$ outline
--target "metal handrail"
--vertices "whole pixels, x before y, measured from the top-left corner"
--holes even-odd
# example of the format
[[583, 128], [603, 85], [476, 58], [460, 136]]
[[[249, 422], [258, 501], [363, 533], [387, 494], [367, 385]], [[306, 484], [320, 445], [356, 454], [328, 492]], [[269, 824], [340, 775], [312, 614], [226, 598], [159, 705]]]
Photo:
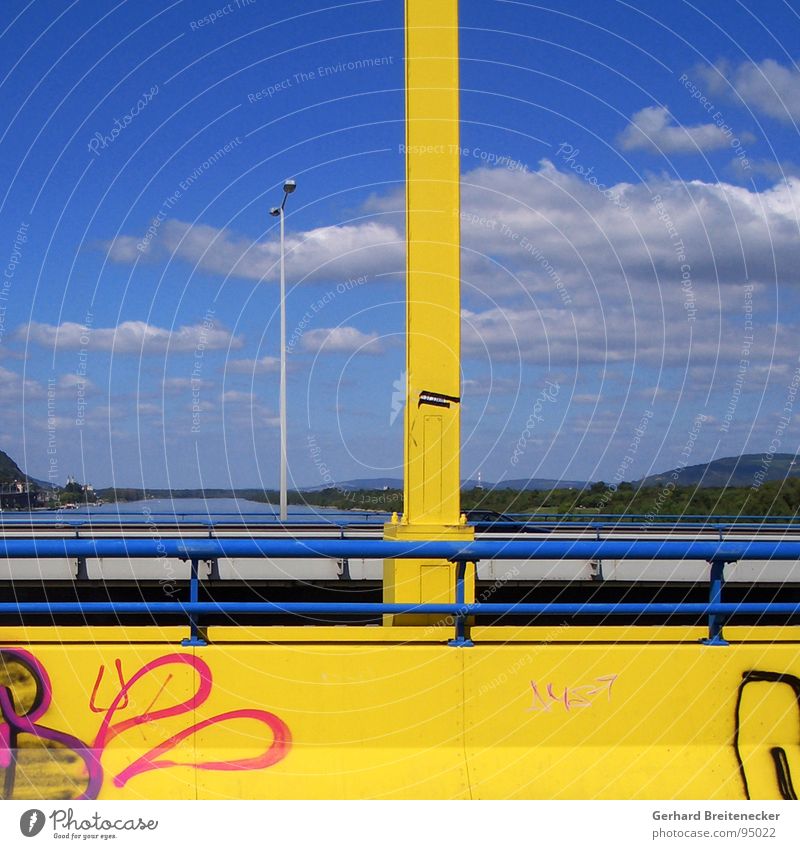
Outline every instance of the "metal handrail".
[[[336, 511], [325, 508], [320, 513], [289, 511], [289, 522], [282, 522], [276, 514], [264, 512], [165, 512], [121, 511], [102, 513], [57, 513], [51, 512], [16, 514], [0, 513], [0, 532], [22, 527], [32, 529], [67, 529], [79, 531], [120, 526], [160, 526], [180, 531], [182, 527], [201, 527], [211, 532], [218, 528], [285, 528], [289, 526], [321, 526], [339, 530], [366, 526], [380, 528], [389, 520], [390, 513], [374, 511]], [[576, 529], [588, 532], [633, 531], [646, 529], [650, 532], [706, 531], [721, 534], [732, 531], [775, 532], [800, 530], [800, 516], [753, 516], [661, 515], [656, 519], [640, 514], [587, 514], [507, 513], [506, 518], [476, 523], [495, 533], [542, 532]]]
[[[707, 645], [727, 645], [721, 630], [726, 617], [732, 614], [799, 616], [800, 604], [776, 603], [722, 604], [724, 564], [746, 559], [800, 561], [800, 541], [774, 540], [597, 540], [569, 539], [551, 540], [407, 541], [351, 539], [155, 538], [43, 539], [0, 539], [0, 558], [68, 557], [73, 558], [175, 557], [191, 562], [190, 602], [0, 602], [0, 614], [187, 614], [191, 630], [183, 645], [206, 645], [199, 624], [199, 615], [214, 613], [399, 615], [412, 613], [451, 616], [455, 627], [454, 647], [473, 645], [467, 633], [468, 617], [476, 615], [577, 616], [700, 615], [708, 617]], [[285, 603], [257, 602], [199, 602], [199, 562], [223, 557], [336, 558], [400, 558], [445, 559], [456, 564], [456, 604]], [[466, 565], [487, 559], [638, 559], [700, 560], [711, 564], [708, 604], [681, 603], [621, 604], [513, 604], [465, 603]]]
[[110, 538], [0, 538], [0, 558], [165, 557], [205, 560], [224, 557], [325, 558], [410, 558], [445, 559], [454, 562], [518, 559], [579, 560], [606, 559], [689, 560], [734, 562], [741, 560], [800, 560], [800, 540], [765, 540], [575, 539], [485, 539], [466, 542], [429, 540], [425, 541], [403, 541], [368, 539], [296, 538], [232, 538], [200, 537]]

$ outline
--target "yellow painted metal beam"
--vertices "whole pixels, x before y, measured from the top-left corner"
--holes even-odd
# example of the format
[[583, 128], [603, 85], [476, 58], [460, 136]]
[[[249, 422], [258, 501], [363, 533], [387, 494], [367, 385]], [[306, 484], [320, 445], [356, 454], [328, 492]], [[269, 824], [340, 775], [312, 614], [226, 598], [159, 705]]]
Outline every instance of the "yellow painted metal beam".
[[[406, 231], [407, 235], [406, 398], [404, 433], [404, 514], [400, 521], [385, 527], [387, 539], [470, 539], [472, 531], [460, 523], [460, 177], [458, 0], [406, 0]], [[433, 602], [454, 600], [454, 566], [443, 561], [387, 561], [384, 572], [384, 599], [388, 602]], [[407, 625], [425, 623], [425, 616], [402, 616], [386, 620]], [[474, 598], [474, 579], [469, 575], [466, 600]]]
[[406, 204], [407, 250], [407, 402], [405, 410], [405, 520], [411, 524], [457, 524], [460, 516], [460, 449], [459, 402], [460, 390], [460, 217], [458, 19], [458, 0], [406, 0]]
[[10, 629], [0, 636], [0, 796], [17, 799], [300, 798], [504, 798], [777, 799], [790, 797], [800, 784], [799, 710], [800, 670], [797, 642], [767, 643], [752, 629], [754, 641], [717, 649], [687, 642], [675, 628], [673, 641], [641, 642], [644, 628], [595, 629], [595, 642], [570, 643], [571, 631], [555, 625], [529, 642], [482, 644], [464, 651], [428, 644], [330, 642], [269, 644], [250, 642], [250, 629], [241, 628], [238, 641], [188, 651], [172, 644], [111, 642], [58, 645], [59, 629], [40, 629], [40, 643], [19, 643]]

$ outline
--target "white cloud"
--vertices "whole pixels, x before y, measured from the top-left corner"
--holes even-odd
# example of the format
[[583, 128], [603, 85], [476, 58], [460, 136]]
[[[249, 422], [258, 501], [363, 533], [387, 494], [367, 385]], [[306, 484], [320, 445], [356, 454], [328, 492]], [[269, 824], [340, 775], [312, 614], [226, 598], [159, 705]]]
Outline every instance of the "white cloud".
[[[800, 180], [790, 177], [759, 193], [732, 183], [660, 179], [647, 184], [606, 184], [594, 168], [590, 177], [543, 159], [538, 170], [524, 173], [501, 168], [480, 167], [464, 175], [462, 185], [462, 232], [464, 293], [468, 298], [473, 288], [495, 294], [498, 288], [547, 295], [557, 294], [557, 283], [585, 291], [606, 285], [615, 292], [638, 278], [652, 287], [654, 273], [674, 275], [680, 266], [668, 228], [652, 198], [657, 194], [685, 246], [694, 279], [725, 283], [740, 283], [748, 274], [750, 279], [800, 281], [800, 265], [795, 260], [800, 202]], [[404, 272], [404, 244], [401, 196], [392, 192], [380, 202], [373, 197], [368, 205], [380, 219], [289, 234], [287, 241], [292, 246], [290, 279], [335, 282], [364, 274], [401, 283]], [[172, 253], [215, 273], [252, 279], [275, 278], [276, 247], [273, 241], [262, 245], [205, 225], [164, 222], [165, 256]], [[258, 370], [275, 368], [272, 359], [263, 358]], [[251, 360], [240, 360], [242, 370], [250, 371]], [[580, 163], [589, 171], [592, 163]]]
[[209, 388], [214, 384], [210, 381], [199, 378], [181, 377], [163, 378], [163, 389], [165, 393], [172, 394], [177, 394], [183, 392], [189, 392], [193, 390], [205, 389]]
[[[597, 185], [575, 173], [565, 173], [545, 159], [537, 171], [525, 174], [481, 167], [467, 175], [463, 191], [462, 241], [464, 248], [465, 295], [474, 287], [491, 297], [512, 292], [532, 294], [546, 303], [560, 303], [559, 281], [576, 302], [602, 298], [604, 304], [646, 292], [648, 299], [681, 296], [681, 265], [689, 263], [693, 284], [730, 285], [749, 279], [770, 282], [800, 283], [800, 265], [796, 261], [796, 246], [799, 234], [800, 179], [790, 177], [761, 192], [729, 183], [657, 179], [648, 184], [603, 184], [601, 174], [593, 173]], [[483, 224], [469, 216], [472, 210], [480, 210]], [[676, 247], [682, 245], [685, 261]]]
[[243, 343], [242, 338], [232, 336], [229, 331], [221, 328], [209, 328], [203, 324], [184, 326], [174, 329], [159, 328], [141, 321], [126, 321], [114, 328], [87, 328], [83, 325], [72, 322], [65, 322], [60, 325], [54, 325], [32, 322], [17, 329], [15, 339], [47, 347], [57, 347], [64, 350], [79, 350], [85, 347], [89, 350], [112, 351], [117, 354], [164, 353], [169, 350], [176, 352], [194, 351], [202, 342], [205, 350], [233, 348], [240, 348]]
[[278, 372], [280, 365], [280, 359], [276, 357], [267, 356], [257, 359], [241, 359], [231, 360], [226, 363], [226, 369], [231, 372], [249, 374]]
[[238, 404], [243, 403], [252, 404], [255, 399], [254, 393], [235, 390], [227, 390], [222, 395], [222, 401], [225, 403], [233, 403]]
[[380, 353], [382, 349], [376, 333], [364, 333], [353, 326], [342, 326], [331, 328], [323, 328], [307, 331], [302, 338], [302, 345], [305, 350], [316, 352], [335, 353], [341, 353], [360, 352], [374, 354]]
[[137, 413], [141, 416], [149, 415], [162, 416], [163, 414], [163, 409], [161, 405], [156, 403], [143, 401], [137, 404]]
[[[711, 370], [706, 381], [689, 381], [693, 385], [709, 385], [716, 379], [724, 384], [735, 370], [731, 364], [738, 364], [746, 332], [742, 317], [743, 292], [737, 292], [731, 313], [723, 314], [717, 311], [700, 312], [694, 322], [688, 323], [678, 305], [640, 304], [635, 308], [616, 304], [604, 309], [576, 311], [495, 307], [481, 312], [462, 311], [462, 349], [465, 357], [479, 360], [533, 363], [543, 368], [563, 367], [575, 373], [588, 366], [598, 366], [607, 372], [614, 368], [675, 367], [689, 374], [692, 368], [700, 364], [708, 365]], [[800, 328], [789, 323], [777, 326], [759, 322], [757, 334], [762, 343], [748, 354], [748, 373], [753, 376], [769, 372], [774, 351], [789, 351]], [[758, 288], [754, 300], [758, 303]]]
[[76, 389], [79, 387], [86, 391], [90, 391], [94, 389], [94, 385], [87, 377], [78, 375], [79, 374], [73, 372], [62, 375], [58, 383], [59, 387], [69, 389]]
[[[536, 171], [515, 172], [502, 168], [480, 167], [464, 175], [462, 193], [462, 276], [467, 325], [464, 330], [464, 349], [472, 357], [483, 357], [484, 345], [501, 358], [514, 359], [520, 351], [525, 359], [549, 364], [646, 362], [653, 365], [736, 359], [736, 346], [741, 343], [742, 285], [750, 280], [756, 288], [757, 318], [767, 319], [776, 287], [800, 283], [800, 264], [796, 260], [800, 180], [792, 176], [761, 192], [727, 182], [682, 181], [660, 178], [647, 183], [604, 183], [600, 172], [574, 169], [544, 160]], [[399, 242], [375, 240], [374, 221], [348, 225], [349, 244], [369, 245], [370, 263], [385, 272], [402, 267], [401, 197], [394, 193], [369, 203], [382, 222], [380, 231]], [[308, 329], [300, 342], [304, 350], [347, 353], [361, 349], [376, 354], [384, 346], [375, 334], [346, 326]], [[225, 247], [240, 243], [229, 232], [201, 228], [202, 243], [222, 273], [243, 274], [245, 269]], [[789, 345], [783, 336], [791, 320], [784, 313], [777, 328], [761, 323], [760, 350], [771, 351], [776, 338]], [[277, 369], [275, 358], [232, 360], [227, 367], [243, 374]], [[353, 278], [361, 266], [347, 264], [362, 254], [338, 254], [337, 274]], [[340, 228], [332, 227], [323, 242], [335, 244]], [[687, 304], [697, 309], [697, 321], [687, 322]], [[312, 243], [308, 233], [293, 236], [296, 244]]]
[[723, 131], [714, 124], [705, 124], [690, 126], [677, 125], [666, 107], [647, 107], [637, 112], [632, 116], [630, 125], [626, 127], [619, 137], [619, 144], [625, 150], [646, 150], [657, 153], [692, 153], [723, 148], [728, 145], [728, 140]]
[[[259, 431], [264, 427], [280, 428], [280, 419], [272, 409], [261, 403], [260, 404], [252, 395], [249, 399], [245, 398], [232, 399], [225, 407], [225, 417], [229, 426], [235, 428], [238, 434], [251, 434]], [[249, 393], [237, 393], [244, 396]]]
[[[373, 220], [354, 224], [320, 227], [286, 236], [286, 269], [292, 283], [321, 280], [331, 280], [372, 275], [403, 267], [405, 251], [404, 235], [392, 226]], [[154, 257], [177, 258], [191, 263], [201, 270], [225, 276], [229, 275], [257, 281], [279, 279], [280, 244], [275, 237], [267, 242], [257, 242], [208, 225], [188, 223], [171, 219], [165, 221], [147, 252]], [[131, 264], [140, 254], [136, 249], [139, 239], [134, 236], [121, 236], [103, 245], [112, 261]]]
[[750, 109], [787, 122], [800, 120], [800, 70], [794, 65], [787, 67], [772, 59], [766, 59], [760, 62], [745, 61], [734, 67], [729, 62], [720, 62], [716, 66], [702, 67], [696, 70], [695, 74], [704, 80], [710, 92], [734, 98], [739, 97]]
[[23, 378], [20, 374], [0, 366], [0, 400], [9, 401], [16, 401], [31, 398], [42, 398], [46, 393], [45, 388], [37, 381]]

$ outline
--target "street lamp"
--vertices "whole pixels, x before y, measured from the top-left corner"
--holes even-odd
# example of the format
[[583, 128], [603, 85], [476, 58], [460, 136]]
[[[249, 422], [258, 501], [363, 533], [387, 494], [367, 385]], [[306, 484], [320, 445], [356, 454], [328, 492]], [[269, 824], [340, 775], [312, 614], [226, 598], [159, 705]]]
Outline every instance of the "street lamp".
[[288, 514], [287, 483], [287, 424], [286, 401], [286, 319], [285, 296], [285, 257], [284, 234], [284, 209], [288, 195], [294, 192], [296, 188], [296, 181], [287, 179], [283, 184], [284, 196], [281, 206], [270, 209], [270, 215], [280, 218], [280, 399], [279, 403], [280, 427], [280, 517], [281, 521], [286, 521]]

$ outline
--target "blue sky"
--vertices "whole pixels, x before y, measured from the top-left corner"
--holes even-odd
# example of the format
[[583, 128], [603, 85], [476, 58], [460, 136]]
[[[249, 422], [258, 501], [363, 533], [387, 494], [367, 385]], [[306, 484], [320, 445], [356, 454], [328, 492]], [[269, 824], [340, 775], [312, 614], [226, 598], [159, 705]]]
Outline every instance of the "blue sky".
[[[267, 215], [288, 176], [299, 182], [287, 205], [290, 479], [295, 486], [402, 473], [402, 416], [390, 423], [403, 367], [403, 4], [398, 0], [347, 3], [63, 2], [7, 2], [0, 61], [3, 96], [0, 321], [1, 445], [34, 476], [63, 483], [69, 473], [100, 486], [273, 486], [277, 483], [278, 307], [276, 220]], [[800, 9], [785, 2], [513, 2], [462, 0], [463, 476], [492, 480], [537, 477], [616, 480], [744, 452], [797, 451], [798, 434], [798, 125], [800, 118]]]

